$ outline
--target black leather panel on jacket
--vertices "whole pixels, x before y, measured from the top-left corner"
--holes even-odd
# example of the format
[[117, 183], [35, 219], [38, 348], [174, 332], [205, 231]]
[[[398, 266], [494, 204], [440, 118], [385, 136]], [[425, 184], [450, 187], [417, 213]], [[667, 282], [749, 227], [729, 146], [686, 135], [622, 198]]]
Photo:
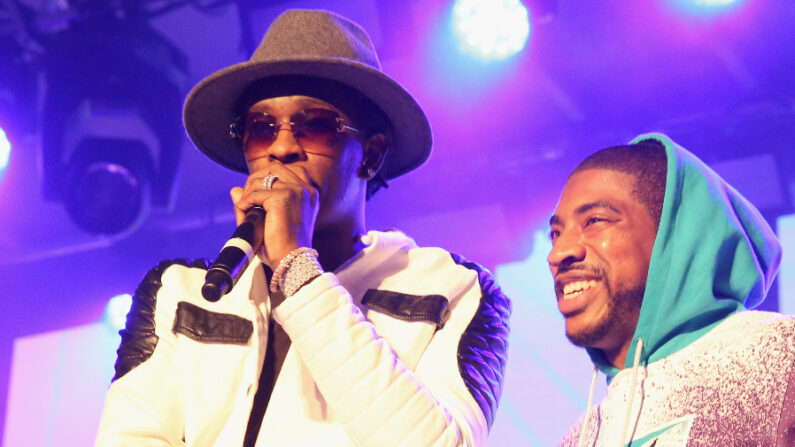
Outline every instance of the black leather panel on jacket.
[[443, 296], [437, 295], [419, 296], [383, 290], [369, 289], [362, 299], [362, 304], [398, 319], [406, 321], [428, 321], [434, 323], [438, 330], [442, 328], [449, 315], [448, 299]]
[[484, 414], [490, 428], [493, 422], [501, 394], [506, 364], [511, 306], [510, 299], [505, 296], [489, 271], [476, 263], [469, 262], [462, 257], [451, 254], [456, 263], [477, 272], [479, 283], [482, 293], [480, 304], [471, 322], [463, 334], [459, 343], [457, 356], [460, 373], [470, 392], [478, 403]]
[[253, 323], [247, 319], [231, 314], [212, 312], [188, 302], [179, 302], [177, 308], [172, 330], [200, 342], [227, 344], [235, 344], [246, 345], [253, 332]]
[[115, 366], [115, 374], [112, 381], [117, 380], [149, 358], [152, 354], [158, 341], [155, 331], [155, 318], [156, 296], [162, 285], [162, 274], [169, 266], [178, 265], [207, 269], [208, 265], [206, 260], [197, 260], [191, 263], [183, 259], [176, 259], [162, 262], [148, 272], [138, 286], [133, 297], [131, 307], [126, 320], [126, 327], [120, 331], [121, 341]]

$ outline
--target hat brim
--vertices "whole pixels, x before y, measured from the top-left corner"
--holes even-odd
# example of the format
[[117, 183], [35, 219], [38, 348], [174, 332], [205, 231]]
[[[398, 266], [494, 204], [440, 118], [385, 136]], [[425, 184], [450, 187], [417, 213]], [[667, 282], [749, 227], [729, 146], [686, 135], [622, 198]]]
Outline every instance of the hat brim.
[[239, 144], [229, 136], [229, 126], [236, 118], [239, 98], [252, 83], [275, 76], [308, 76], [332, 80], [346, 85], [360, 92], [381, 109], [392, 125], [393, 130], [392, 143], [381, 171], [386, 179], [395, 178], [420, 166], [429, 156], [432, 143], [431, 129], [424, 113], [412, 96], [394, 80], [374, 68], [348, 59], [307, 57], [286, 60], [270, 61], [244, 62], [223, 69], [205, 78], [191, 90], [184, 105], [183, 118], [186, 131], [198, 149], [214, 161], [237, 172], [249, 173], [244, 156]]

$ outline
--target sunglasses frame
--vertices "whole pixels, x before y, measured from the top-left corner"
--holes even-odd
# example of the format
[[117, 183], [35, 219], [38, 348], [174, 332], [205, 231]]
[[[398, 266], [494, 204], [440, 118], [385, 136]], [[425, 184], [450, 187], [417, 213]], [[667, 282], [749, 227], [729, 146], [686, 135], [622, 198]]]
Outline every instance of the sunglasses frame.
[[[268, 124], [274, 129], [274, 138], [284, 124], [289, 124], [291, 133], [297, 142], [301, 138], [295, 134], [295, 117], [302, 114], [307, 115], [306, 111], [313, 110], [321, 110], [330, 112], [334, 114], [337, 125], [336, 131], [338, 135], [348, 131], [358, 133], [359, 129], [353, 127], [347, 124], [337, 111], [327, 109], [317, 108], [310, 108], [306, 109], [302, 109], [291, 115], [289, 121], [277, 121]], [[261, 115], [267, 117], [272, 117], [274, 116], [264, 112], [250, 112], [244, 116], [238, 116], [229, 126], [229, 136], [235, 140], [242, 144], [245, 134], [245, 118], [252, 114]]]

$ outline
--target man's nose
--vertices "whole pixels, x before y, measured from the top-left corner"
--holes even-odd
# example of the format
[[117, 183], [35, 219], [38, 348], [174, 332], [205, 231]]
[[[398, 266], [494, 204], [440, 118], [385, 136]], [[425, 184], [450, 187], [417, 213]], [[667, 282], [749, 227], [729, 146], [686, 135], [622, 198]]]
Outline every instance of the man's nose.
[[288, 123], [280, 124], [277, 130], [272, 143], [270, 146], [268, 155], [270, 159], [279, 161], [283, 163], [289, 163], [299, 161], [305, 158], [305, 153], [299, 143], [292, 130], [292, 126]]
[[569, 231], [561, 231], [553, 242], [553, 246], [549, 253], [547, 260], [551, 267], [557, 267], [566, 264], [583, 261], [586, 254], [585, 246], [583, 245], [579, 235], [576, 231], [571, 230]]

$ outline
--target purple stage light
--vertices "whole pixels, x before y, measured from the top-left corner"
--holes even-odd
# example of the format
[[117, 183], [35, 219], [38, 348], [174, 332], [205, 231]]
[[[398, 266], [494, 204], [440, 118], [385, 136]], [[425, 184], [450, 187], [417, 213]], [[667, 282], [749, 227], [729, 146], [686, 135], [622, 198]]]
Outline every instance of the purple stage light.
[[0, 128], [0, 171], [4, 171], [7, 166], [10, 158], [11, 144], [2, 128]]
[[453, 26], [462, 51], [482, 60], [501, 60], [516, 54], [523, 49], [528, 40], [530, 32], [530, 22], [528, 10], [519, 0], [457, 0], [453, 7]]

